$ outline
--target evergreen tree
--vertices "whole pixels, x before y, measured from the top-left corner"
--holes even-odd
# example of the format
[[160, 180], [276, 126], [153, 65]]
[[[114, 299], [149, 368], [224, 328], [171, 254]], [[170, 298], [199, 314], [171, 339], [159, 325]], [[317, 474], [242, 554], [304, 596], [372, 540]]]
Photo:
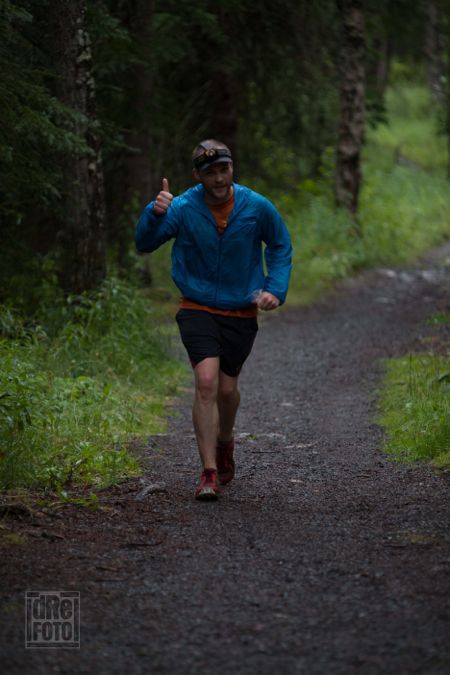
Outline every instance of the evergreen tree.
[[84, 152], [62, 157], [64, 181], [64, 221], [62, 233], [63, 251], [63, 284], [67, 291], [78, 293], [96, 287], [106, 275], [106, 247], [104, 221], [103, 175], [99, 136], [97, 128], [95, 90], [95, 84], [92, 72], [92, 55], [89, 36], [86, 27], [86, 0], [54, 0], [50, 5], [50, 14], [55, 36], [55, 51], [58, 70], [58, 91], [63, 103], [77, 113], [70, 131], [83, 140], [86, 148]]

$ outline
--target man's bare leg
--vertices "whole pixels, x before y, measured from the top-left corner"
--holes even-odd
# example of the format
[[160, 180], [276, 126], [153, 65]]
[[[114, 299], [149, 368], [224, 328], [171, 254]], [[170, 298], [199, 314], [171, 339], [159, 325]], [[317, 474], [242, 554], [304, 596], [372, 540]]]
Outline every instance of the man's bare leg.
[[231, 377], [220, 371], [219, 376], [218, 397], [217, 402], [218, 406], [219, 422], [218, 438], [224, 443], [230, 441], [233, 436], [233, 432], [235, 420], [240, 401], [240, 392], [238, 386], [238, 377]]
[[219, 357], [208, 357], [196, 365], [194, 370], [195, 380], [195, 391], [192, 414], [194, 426], [199, 452], [204, 468], [216, 468], [216, 447], [219, 425], [218, 400], [219, 376]]

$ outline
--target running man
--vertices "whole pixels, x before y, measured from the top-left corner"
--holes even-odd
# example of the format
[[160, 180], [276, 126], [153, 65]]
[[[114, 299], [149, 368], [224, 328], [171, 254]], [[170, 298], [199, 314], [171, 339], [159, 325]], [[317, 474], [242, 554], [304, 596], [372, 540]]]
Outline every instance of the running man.
[[241, 369], [251, 350], [258, 329], [257, 318], [258, 310], [272, 311], [285, 301], [290, 276], [292, 248], [287, 228], [274, 206], [263, 196], [233, 181], [233, 162], [230, 150], [224, 143], [210, 139], [198, 144], [192, 154], [194, 179], [198, 184], [174, 198], [165, 177], [162, 182], [162, 189], [154, 200], [147, 205], [141, 215], [136, 230], [136, 246], [141, 253], [154, 251], [168, 240], [174, 239], [172, 251], [172, 278], [182, 294], [176, 318], [182, 339], [194, 370], [195, 390], [193, 405], [193, 423], [203, 469], [195, 495], [198, 500], [216, 500], [219, 494], [219, 484], [227, 484], [234, 478], [234, 424], [240, 400], [238, 380]]

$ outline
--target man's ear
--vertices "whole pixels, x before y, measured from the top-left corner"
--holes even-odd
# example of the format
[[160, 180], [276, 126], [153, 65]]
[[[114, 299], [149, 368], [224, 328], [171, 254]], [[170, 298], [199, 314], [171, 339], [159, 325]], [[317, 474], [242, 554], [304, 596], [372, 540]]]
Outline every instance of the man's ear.
[[194, 180], [198, 182], [201, 182], [200, 175], [197, 169], [193, 169], [192, 173], [193, 173]]

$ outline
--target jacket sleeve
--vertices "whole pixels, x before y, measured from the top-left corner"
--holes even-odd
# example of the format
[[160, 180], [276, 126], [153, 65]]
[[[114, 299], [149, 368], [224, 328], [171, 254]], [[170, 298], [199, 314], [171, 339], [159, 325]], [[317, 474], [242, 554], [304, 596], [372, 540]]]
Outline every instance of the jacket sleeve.
[[268, 200], [264, 199], [262, 219], [262, 238], [266, 246], [264, 254], [267, 270], [267, 274], [264, 286], [264, 291], [270, 292], [278, 298], [283, 305], [286, 298], [292, 266], [292, 247], [290, 235], [285, 224], [280, 215], [273, 205]]
[[145, 208], [142, 213], [137, 224], [135, 234], [135, 241], [137, 250], [141, 252], [151, 252], [155, 250], [170, 239], [176, 237], [179, 225], [179, 207], [174, 199], [165, 215], [156, 215], [153, 211], [154, 201], [150, 202]]

